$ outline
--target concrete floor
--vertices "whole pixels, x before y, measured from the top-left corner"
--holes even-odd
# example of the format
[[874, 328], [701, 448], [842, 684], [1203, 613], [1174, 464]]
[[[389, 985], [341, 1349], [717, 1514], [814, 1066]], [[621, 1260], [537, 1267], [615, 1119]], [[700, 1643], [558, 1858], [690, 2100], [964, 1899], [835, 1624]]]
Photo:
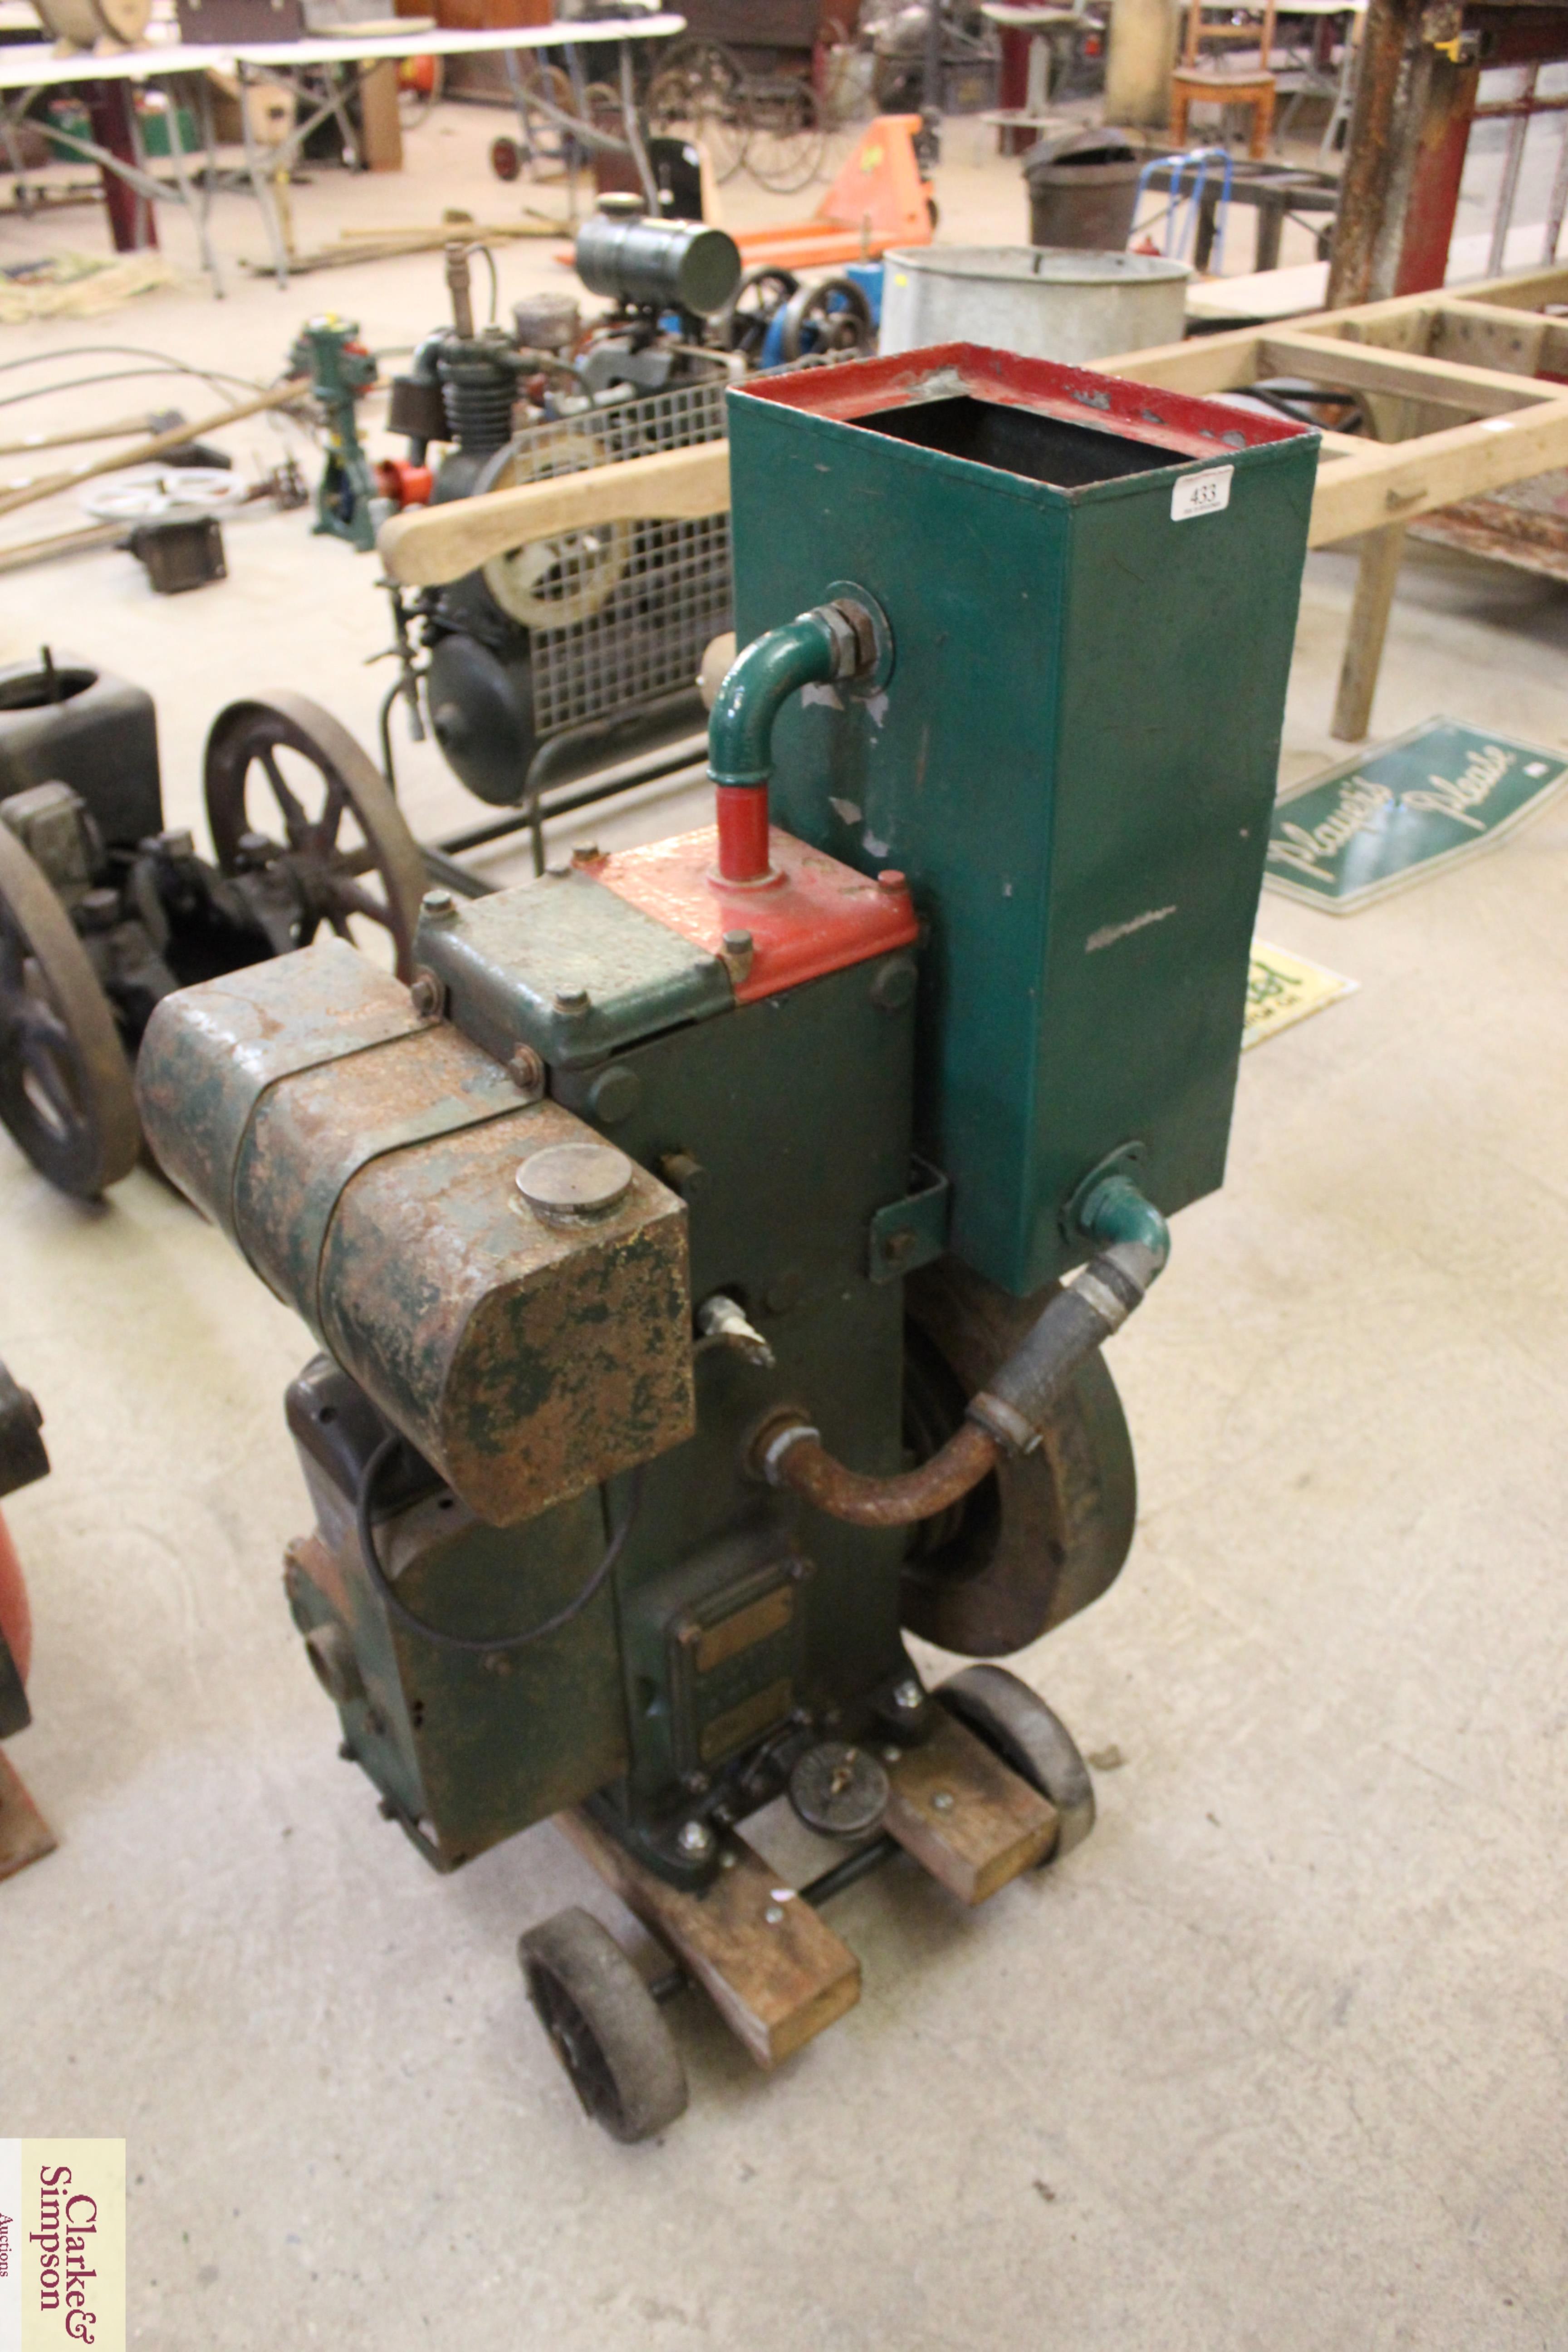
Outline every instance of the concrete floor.
[[[0, 1889], [0, 2130], [127, 2137], [133, 2339], [163, 2351], [551, 2345], [563, 2352], [1073, 2349], [1077, 2352], [1501, 2352], [1567, 2346], [1563, 2114], [1568, 1738], [1562, 1560], [1568, 1105], [1561, 1089], [1568, 803], [1483, 859], [1345, 923], [1266, 898], [1263, 933], [1357, 978], [1361, 992], [1246, 1058], [1226, 1191], [1181, 1216], [1170, 1274], [1112, 1355], [1141, 1456], [1141, 1532], [1125, 1576], [1100, 1605], [1014, 1663], [1118, 1769], [1099, 1774], [1100, 1831], [1066, 1865], [965, 1916], [902, 1865], [843, 1897], [833, 1916], [866, 1969], [861, 2006], [767, 2082], [695, 1996], [676, 2011], [693, 2110], [662, 2147], [619, 2150], [582, 2119], [522, 2001], [512, 1948], [519, 1928], [573, 1901], [625, 1925], [584, 1864], [545, 1826], [438, 1881], [381, 1822], [300, 1655], [278, 1586], [281, 1543], [307, 1522], [279, 1399], [308, 1343], [216, 1234], [144, 1172], [92, 1210], [57, 1198], [0, 1139], [0, 1352], [45, 1404], [54, 1475], [5, 1507], [34, 1591], [36, 1725], [10, 1750], [61, 1836], [58, 1853]], [[199, 822], [199, 745], [226, 698], [275, 681], [312, 691], [368, 736], [385, 634], [369, 561], [309, 537], [300, 515], [233, 526], [228, 583], [166, 603], [110, 553], [0, 581], [0, 656], [71, 645], [158, 694], [171, 819]], [[1375, 715], [1384, 736], [1438, 711], [1562, 745], [1568, 596], [1488, 567], [1418, 553], [1406, 567]], [[434, 260], [207, 299], [164, 293], [88, 328], [12, 335], [9, 351], [124, 340], [269, 374], [300, 316], [331, 302], [394, 343], [440, 316]], [[1310, 561], [1285, 742], [1288, 780], [1321, 765], [1352, 574], [1346, 557]], [[1013, 175], [956, 160], [942, 194], [952, 220], [994, 216], [1015, 236]], [[321, 231], [369, 201], [427, 217], [432, 188], [322, 183], [298, 207]], [[411, 760], [407, 807], [425, 832], [476, 813], [431, 757]], [[497, 206], [474, 162], [490, 119], [455, 113], [443, 199]], [[547, 264], [505, 253], [508, 297]]]

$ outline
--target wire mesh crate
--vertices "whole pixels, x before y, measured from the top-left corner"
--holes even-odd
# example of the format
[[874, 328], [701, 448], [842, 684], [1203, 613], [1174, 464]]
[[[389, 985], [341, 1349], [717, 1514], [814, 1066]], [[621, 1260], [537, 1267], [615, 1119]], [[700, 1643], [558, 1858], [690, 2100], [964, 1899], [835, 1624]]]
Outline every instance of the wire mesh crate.
[[[641, 708], [694, 685], [703, 652], [712, 637], [731, 625], [731, 579], [729, 515], [724, 511], [697, 520], [625, 522], [590, 528], [516, 551], [498, 562], [505, 569], [486, 578], [508, 611], [531, 631], [534, 724], [541, 740]], [[526, 429], [511, 444], [508, 479], [521, 484], [725, 437], [724, 381], [718, 378]]]

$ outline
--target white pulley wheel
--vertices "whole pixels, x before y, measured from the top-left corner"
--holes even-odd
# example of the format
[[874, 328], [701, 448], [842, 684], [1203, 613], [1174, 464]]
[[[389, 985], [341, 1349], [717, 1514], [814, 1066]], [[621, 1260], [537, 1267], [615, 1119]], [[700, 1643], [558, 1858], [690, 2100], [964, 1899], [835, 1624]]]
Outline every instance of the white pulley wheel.
[[[542, 631], [573, 626], [596, 614], [614, 591], [629, 563], [635, 541], [635, 526], [624, 521], [595, 525], [521, 546], [489, 559], [481, 569], [485, 584], [502, 611], [523, 626]], [[494, 456], [475, 483], [476, 494], [553, 478], [597, 467], [606, 461], [601, 444], [592, 436], [565, 430], [540, 441], [522, 435]]]
[[89, 517], [105, 521], [138, 521], [153, 520], [177, 509], [219, 514], [247, 503], [249, 493], [244, 478], [228, 469], [211, 467], [178, 467], [152, 465], [132, 469], [81, 495], [80, 507]]

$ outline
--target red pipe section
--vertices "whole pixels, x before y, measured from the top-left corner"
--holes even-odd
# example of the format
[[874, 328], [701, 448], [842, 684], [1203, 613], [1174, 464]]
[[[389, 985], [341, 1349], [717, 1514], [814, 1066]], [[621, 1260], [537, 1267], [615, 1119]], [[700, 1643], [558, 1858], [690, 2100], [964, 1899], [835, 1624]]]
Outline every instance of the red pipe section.
[[770, 872], [769, 845], [769, 794], [766, 787], [719, 785], [716, 789], [719, 877], [724, 881], [742, 884], [765, 881]]

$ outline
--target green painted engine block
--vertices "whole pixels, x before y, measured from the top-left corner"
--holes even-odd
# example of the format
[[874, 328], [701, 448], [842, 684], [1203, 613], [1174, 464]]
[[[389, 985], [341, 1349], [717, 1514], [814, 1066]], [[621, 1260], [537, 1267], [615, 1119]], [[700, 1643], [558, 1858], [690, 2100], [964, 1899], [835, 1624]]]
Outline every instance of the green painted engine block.
[[855, 1525], [757, 1475], [752, 1434], [787, 1406], [856, 1473], [889, 1478], [940, 1449], [1081, 1249], [1071, 1206], [1097, 1169], [1131, 1166], [1158, 1207], [1173, 1211], [1221, 1181], [1315, 451], [1313, 436], [1259, 416], [964, 347], [809, 373], [731, 399], [742, 641], [844, 594], [869, 634], [853, 684], [811, 686], [779, 721], [770, 878], [755, 888], [718, 879], [714, 831], [574, 864], [494, 897], [426, 897], [414, 992], [332, 942], [167, 999], [143, 1045], [138, 1088], [153, 1147], [321, 1344], [288, 1401], [316, 1524], [288, 1553], [289, 1601], [352, 1754], [430, 1860], [447, 1869], [560, 1807], [581, 1803], [664, 1878], [701, 1885], [721, 1828], [775, 1795], [803, 1746], [826, 1735], [919, 1740], [930, 1710], [903, 1648], [904, 1626], [973, 1655], [1015, 1650], [1103, 1591], [1131, 1542], [1134, 1480], [1124, 1421], [1098, 1355], [1079, 1369], [1037, 1445], [916, 1527]]

